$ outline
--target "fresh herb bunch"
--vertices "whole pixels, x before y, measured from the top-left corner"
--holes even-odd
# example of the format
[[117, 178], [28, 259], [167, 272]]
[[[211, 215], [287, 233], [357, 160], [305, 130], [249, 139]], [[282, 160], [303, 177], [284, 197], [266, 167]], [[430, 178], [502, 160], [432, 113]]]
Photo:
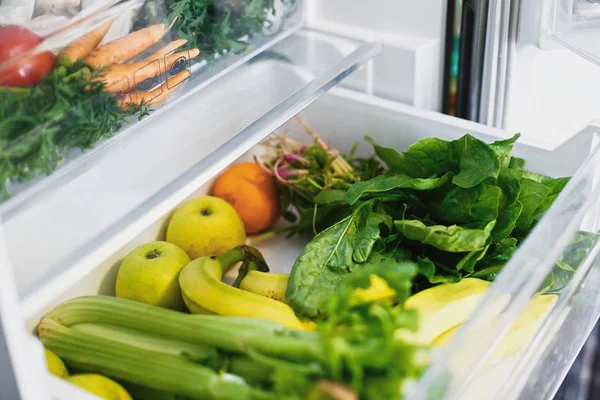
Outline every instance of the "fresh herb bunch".
[[[387, 165], [387, 172], [368, 180], [362, 180], [341, 193], [338, 189], [324, 191], [312, 199], [319, 208], [323, 203], [345, 214], [342, 219], [316, 235], [300, 253], [291, 271], [286, 296], [299, 315], [313, 318], [327, 316], [329, 296], [343, 278], [374, 263], [412, 261], [418, 264], [419, 274], [413, 282], [412, 291], [417, 292], [437, 284], [457, 282], [469, 276], [493, 280], [534, 226], [539, 217], [548, 209], [568, 182], [568, 178], [552, 178], [524, 171], [524, 160], [511, 156], [512, 146], [519, 136], [489, 144], [466, 134], [453, 142], [430, 137], [416, 142], [404, 153], [380, 146], [368, 137], [377, 155]], [[579, 233], [540, 291], [555, 293], [564, 287], [598, 235]]]
[[[99, 80], [94, 80], [99, 72], [91, 73], [81, 62], [68, 69], [63, 67], [56, 68], [43, 82], [31, 88], [0, 88], [0, 186], [4, 198], [9, 198], [8, 184], [26, 182], [54, 171], [74, 149], [86, 149], [103, 139], [111, 136], [125, 123], [132, 112], [123, 110], [118, 100], [111, 94], [104, 91], [104, 83]], [[148, 112], [147, 107], [140, 107], [139, 114], [144, 115]]]
[[[264, 32], [271, 24], [269, 17], [275, 14], [275, 0], [166, 0], [165, 5], [170, 10], [169, 23], [179, 36], [186, 39], [200, 49], [203, 59], [209, 59], [216, 55], [230, 53], [238, 53], [244, 51], [249, 44], [249, 39]], [[296, 0], [283, 0], [284, 4], [294, 5]]]
[[337, 222], [352, 211], [350, 206], [345, 207], [339, 204], [339, 200], [345, 198], [345, 191], [355, 183], [373, 178], [384, 171], [376, 157], [358, 158], [354, 156], [356, 145], [347, 156], [343, 156], [338, 150], [331, 148], [301, 120], [296, 119], [313, 139], [313, 144], [307, 145], [283, 136], [272, 135], [262, 144], [269, 149], [262, 161], [256, 161], [274, 175], [283, 194], [283, 217], [294, 225], [283, 230], [289, 235], [302, 234], [314, 235]]

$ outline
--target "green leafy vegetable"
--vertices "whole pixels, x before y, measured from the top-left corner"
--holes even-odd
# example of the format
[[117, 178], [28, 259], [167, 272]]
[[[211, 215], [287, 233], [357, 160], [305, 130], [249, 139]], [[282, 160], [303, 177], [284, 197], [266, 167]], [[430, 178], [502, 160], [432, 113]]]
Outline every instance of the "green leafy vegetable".
[[516, 157], [511, 157], [509, 165], [509, 168], [519, 171], [524, 171], [526, 163], [524, 159]]
[[542, 293], [559, 293], [568, 285], [576, 271], [590, 251], [600, 236], [600, 234], [587, 232], [579, 231], [574, 236], [569, 245], [557, 261], [553, 269], [539, 290]]
[[466, 189], [460, 187], [454, 186], [446, 193], [439, 204], [432, 202], [431, 206], [432, 214], [436, 220], [442, 221], [448, 223], [477, 228], [482, 228], [492, 221], [498, 218], [500, 199], [502, 192], [500, 188], [494, 185], [481, 184], [472, 188]]
[[435, 138], [429, 138], [423, 139], [410, 146], [404, 154], [400, 154], [396, 150], [383, 147], [378, 145], [370, 138], [366, 136], [365, 140], [372, 144], [377, 155], [387, 166], [392, 173], [399, 174], [403, 174], [417, 178], [427, 178], [438, 177], [449, 171], [453, 171], [457, 170], [458, 164], [454, 156], [454, 150], [451, 142]]
[[[0, 88], [0, 189], [5, 199], [11, 196], [6, 185], [27, 182], [44, 175], [52, 173], [74, 150], [91, 148], [96, 143], [115, 134], [134, 112], [123, 110], [118, 100], [110, 93], [104, 91], [104, 82], [95, 79], [98, 72], [90, 75], [81, 62], [68, 69], [62, 67], [54, 69], [41, 83], [31, 88]], [[138, 115], [141, 117], [149, 112], [148, 108], [142, 106]]]
[[429, 245], [448, 252], [466, 252], [482, 250], [485, 246], [495, 223], [495, 221], [490, 222], [484, 229], [465, 229], [455, 225], [449, 226], [436, 225], [432, 226], [427, 226], [422, 222], [418, 220], [402, 220], [393, 222], [401, 234], [409, 239], [418, 241], [424, 244]]
[[374, 214], [368, 204], [360, 207], [344, 219], [316, 235], [302, 251], [296, 260], [290, 274], [286, 297], [295, 307], [296, 312], [303, 316], [315, 317], [326, 312], [330, 295], [344, 275], [349, 273], [358, 268], [360, 263], [367, 259], [379, 233], [378, 225], [381, 221], [379, 217]]
[[484, 142], [469, 135], [466, 135], [452, 143], [457, 157], [460, 161], [459, 167], [461, 172], [453, 178], [453, 183], [458, 186], [464, 188], [471, 188], [483, 182], [489, 178], [497, 178], [500, 167], [500, 161], [495, 150]]
[[517, 222], [517, 226], [520, 230], [524, 230], [528, 228], [536, 217], [536, 211], [542, 204], [550, 192], [550, 189], [545, 185], [534, 180], [526, 178], [520, 180], [521, 189], [518, 200], [522, 205], [522, 210]]
[[[511, 156], [513, 146], [519, 136], [489, 144], [466, 134], [453, 142], [431, 137], [414, 143], [403, 153], [379, 145], [369, 138], [377, 156], [389, 169], [369, 179], [358, 179], [345, 187], [328, 188], [314, 197], [313, 210], [329, 206], [346, 215], [341, 220], [314, 237], [297, 259], [292, 269], [287, 294], [292, 306], [301, 315], [326, 317], [328, 296], [345, 276], [351, 276], [374, 264], [410, 260], [417, 263], [419, 273], [413, 282], [412, 291], [416, 292], [437, 284], [455, 282], [469, 276], [493, 280], [516, 251], [518, 246], [568, 182], [567, 178], [556, 179], [523, 171], [524, 161]], [[554, 290], [572, 275], [572, 270], [559, 263], [560, 270], [548, 279], [546, 290]]]
[[511, 155], [514, 143], [520, 138], [520, 134], [515, 134], [512, 138], [500, 141], [493, 142], [490, 146], [495, 152], [499, 159], [501, 168], [509, 168], [513, 158]]
[[407, 175], [401, 174], [392, 174], [380, 175], [370, 180], [353, 184], [347, 191], [347, 200], [350, 205], [355, 204], [363, 195], [367, 194], [387, 192], [396, 189], [432, 190], [442, 186], [450, 182], [454, 174], [448, 173], [439, 178], [413, 178]]
[[504, 201], [500, 208], [497, 219], [497, 222], [492, 232], [493, 243], [499, 242], [508, 236], [513, 231], [522, 212], [523, 206], [519, 200], [519, 196], [521, 192], [521, 183], [520, 185], [521, 174], [519, 171], [508, 168], [503, 168], [500, 172], [497, 183], [502, 192]]
[[[178, 36], [186, 39], [200, 49], [202, 58], [210, 60], [218, 54], [237, 53], [244, 51], [249, 46], [249, 39], [264, 32], [272, 23], [269, 18], [276, 13], [275, 0], [166, 0], [165, 5], [171, 12], [169, 16], [169, 24], [173, 25], [172, 30], [177, 32]], [[283, 4], [287, 5], [293, 11], [295, 0], [283, 0]]]

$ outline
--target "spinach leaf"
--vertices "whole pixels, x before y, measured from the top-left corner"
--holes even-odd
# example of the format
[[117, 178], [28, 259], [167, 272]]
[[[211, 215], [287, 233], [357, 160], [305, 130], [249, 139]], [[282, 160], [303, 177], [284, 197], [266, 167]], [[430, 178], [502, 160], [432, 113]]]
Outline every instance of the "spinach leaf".
[[496, 224], [492, 232], [492, 242], [495, 243], [499, 242], [511, 234], [515, 227], [522, 212], [523, 206], [519, 200], [519, 196], [521, 192], [520, 178], [522, 174], [518, 171], [506, 168], [502, 168], [497, 181], [498, 186], [502, 191], [505, 201], [498, 215]]
[[599, 234], [587, 232], [579, 231], [574, 236], [569, 245], [557, 261], [554, 267], [546, 279], [545, 285], [542, 285], [538, 291], [542, 293], [549, 293], [558, 294], [568, 285], [576, 271], [600, 236]]
[[536, 216], [535, 212], [546, 198], [550, 192], [550, 189], [545, 185], [534, 180], [526, 178], [520, 180], [521, 190], [518, 199], [522, 206], [522, 210], [516, 225], [518, 229], [523, 230], [529, 228]]
[[499, 159], [501, 168], [507, 168], [510, 166], [511, 158], [511, 154], [514, 143], [518, 140], [521, 135], [518, 133], [511, 138], [504, 140], [491, 143], [490, 146], [495, 152]]
[[474, 273], [476, 263], [484, 257], [490, 246], [492, 241], [490, 237], [486, 246], [482, 250], [469, 252], [456, 264], [456, 271], [463, 271], [467, 273]]
[[524, 171], [526, 163], [526, 160], [516, 157], [511, 157], [509, 165], [509, 168], [518, 171]]
[[533, 217], [537, 218], [547, 211], [559, 195], [569, 181], [569, 178], [559, 178], [557, 179], [551, 179], [544, 182], [543, 183], [549, 190], [548, 194], [545, 199], [541, 202], [533, 213]]
[[[379, 232], [375, 233], [374, 228], [375, 223], [379, 224], [381, 217], [373, 213], [372, 208], [374, 202], [364, 203], [351, 214], [342, 220], [318, 234], [306, 245], [294, 263], [290, 275], [286, 296], [299, 316], [316, 317], [325, 312], [329, 297], [343, 276], [359, 268], [361, 263], [355, 261], [355, 256], [360, 259], [368, 257], [375, 242], [378, 238]], [[360, 232], [361, 226], [367, 229], [367, 233]]]
[[[465, 188], [469, 188], [481, 183], [488, 178], [497, 178], [500, 167], [500, 160], [495, 150], [484, 142], [468, 134], [452, 142], [436, 138], [428, 138], [420, 140], [409, 147], [407, 151], [402, 154], [393, 149], [383, 147], [376, 144], [370, 137], [364, 138], [373, 145], [376, 153], [388, 167], [392, 173], [408, 175], [417, 178], [434, 178], [449, 172], [457, 172], [452, 181], [455, 185]], [[503, 153], [509, 145], [505, 143], [498, 142], [497, 147]]]
[[400, 233], [409, 239], [418, 241], [424, 244], [432, 246], [442, 250], [454, 253], [459, 252], [467, 252], [481, 250], [486, 246], [487, 241], [490, 236], [490, 232], [493, 228], [495, 221], [490, 222], [483, 230], [479, 229], [465, 229], [455, 225], [449, 226], [436, 225], [432, 226], [427, 226], [422, 222], [418, 220], [401, 220], [393, 222]]
[[329, 190], [325, 190], [318, 193], [313, 199], [315, 204], [322, 204], [343, 203], [347, 203], [346, 194], [345, 190], [334, 189]]
[[481, 279], [489, 281], [494, 281], [501, 271], [504, 266], [504, 264], [484, 268], [468, 276], [475, 278]]
[[501, 191], [498, 186], [481, 184], [472, 188], [466, 189], [459, 187], [454, 187], [447, 192], [439, 204], [432, 202], [430, 206], [433, 217], [443, 222], [454, 224], [467, 225], [471, 227], [483, 228], [490, 222], [494, 220], [498, 217], [498, 213]]
[[459, 165], [460, 173], [453, 178], [453, 183], [458, 186], [464, 188], [471, 188], [483, 182], [489, 178], [497, 178], [500, 168], [500, 161], [496, 153], [493, 148], [484, 142], [469, 135], [466, 135], [452, 143], [454, 151], [460, 161]]
[[360, 219], [358, 228], [353, 245], [352, 257], [355, 262], [360, 263], [366, 262], [372, 252], [374, 244], [381, 238], [379, 225], [384, 223], [384, 217], [377, 213], [369, 211], [366, 217]]
[[352, 205], [356, 203], [363, 195], [371, 193], [380, 193], [390, 191], [396, 189], [410, 189], [427, 191], [432, 190], [449, 183], [454, 173], [449, 172], [438, 178], [413, 178], [409, 175], [392, 173], [381, 175], [368, 181], [358, 182], [352, 185], [347, 192], [347, 202]]
[[482, 270], [486, 268], [499, 266], [503, 266], [512, 256], [517, 250], [517, 240], [511, 237], [509, 237], [501, 241], [493, 246], [492, 251], [487, 253], [476, 265], [476, 270]]
[[405, 153], [401, 154], [395, 150], [377, 145], [369, 136], [364, 139], [372, 144], [377, 155], [388, 167], [391, 172], [398, 174], [405, 174], [417, 178], [430, 178], [439, 176], [449, 171], [457, 170], [458, 164], [455, 160], [452, 143], [438, 138], [428, 138], [420, 140], [409, 147]]
[[419, 273], [425, 277], [429, 283], [433, 285], [445, 283], [454, 283], [459, 282], [461, 278], [460, 274], [454, 271], [448, 271], [444, 274], [436, 274], [436, 265], [428, 258], [417, 258], [417, 264], [419, 271]]

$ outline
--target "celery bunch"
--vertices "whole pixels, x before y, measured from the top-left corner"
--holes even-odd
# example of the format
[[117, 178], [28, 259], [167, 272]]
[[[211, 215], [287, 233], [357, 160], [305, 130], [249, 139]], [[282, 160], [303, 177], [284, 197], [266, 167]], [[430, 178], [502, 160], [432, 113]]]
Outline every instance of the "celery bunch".
[[[292, 399], [311, 398], [317, 392], [346, 392], [367, 399], [392, 399], [401, 395], [403, 384], [418, 376], [424, 366], [416, 362], [419, 349], [394, 337], [396, 329], [416, 329], [415, 315], [401, 307], [410, 292], [410, 283], [417, 271], [413, 263], [399, 263], [391, 265], [374, 265], [364, 268], [344, 281], [332, 296], [328, 320], [320, 324], [318, 330], [311, 332], [291, 330], [265, 320], [211, 315], [190, 315], [128, 300], [102, 296], [79, 297], [63, 303], [47, 314], [38, 327], [39, 336], [45, 347], [59, 355], [71, 368], [100, 373], [124, 382], [195, 399]], [[396, 293], [396, 304], [386, 300], [366, 304], [356, 300], [356, 287], [368, 288], [372, 274], [382, 277]]]

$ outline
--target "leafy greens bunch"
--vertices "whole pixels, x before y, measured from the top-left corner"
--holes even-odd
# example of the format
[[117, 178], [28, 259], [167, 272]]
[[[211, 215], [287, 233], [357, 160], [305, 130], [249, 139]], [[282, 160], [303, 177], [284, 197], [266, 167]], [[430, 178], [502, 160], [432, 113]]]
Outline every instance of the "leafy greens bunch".
[[[118, 100], [111, 94], [104, 90], [104, 83], [96, 79], [98, 73], [92, 73], [80, 62], [70, 68], [60, 67], [55, 69], [39, 84], [30, 88], [0, 88], [0, 188], [3, 198], [9, 197], [8, 185], [32, 180], [39, 176], [53, 172], [73, 150], [89, 148], [102, 139], [112, 136], [128, 119], [135, 112], [124, 110]], [[141, 106], [138, 111], [140, 117], [148, 112], [147, 107]]]
[[[188, 39], [189, 43], [195, 43], [206, 59], [218, 54], [237, 53], [244, 51], [249, 45], [248, 40], [269, 28], [272, 23], [269, 17], [276, 14], [275, 0], [166, 0], [165, 4], [170, 10], [169, 20], [179, 37]], [[283, 4], [295, 5], [295, 0], [283, 0]]]
[[346, 212], [345, 217], [316, 235], [301, 252], [292, 269], [286, 295], [299, 315], [315, 318], [327, 315], [329, 296], [343, 277], [374, 263], [411, 260], [417, 263], [420, 275], [413, 281], [413, 291], [417, 292], [436, 284], [457, 282], [468, 275], [492, 280], [534, 226], [537, 220], [550, 206], [568, 182], [568, 178], [555, 179], [524, 171], [525, 161], [510, 155], [518, 134], [509, 139], [488, 144], [470, 135], [451, 141], [434, 138], [426, 138], [415, 143], [404, 153], [378, 145], [368, 138], [378, 156], [388, 169], [386, 173], [353, 184], [347, 189], [329, 189], [312, 198], [318, 207], [323, 205]]

